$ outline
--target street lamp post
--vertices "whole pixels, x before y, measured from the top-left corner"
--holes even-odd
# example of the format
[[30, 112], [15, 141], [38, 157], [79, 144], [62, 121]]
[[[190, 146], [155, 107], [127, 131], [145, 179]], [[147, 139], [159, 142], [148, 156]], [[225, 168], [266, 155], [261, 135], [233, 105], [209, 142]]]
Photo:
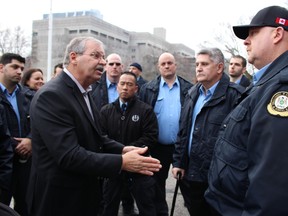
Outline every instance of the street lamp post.
[[52, 65], [51, 67], [52, 55], [52, 37], [53, 23], [53, 19], [52, 4], [52, 0], [50, 0], [50, 11], [49, 18], [48, 35], [48, 44], [47, 61], [47, 81], [49, 81], [51, 77]]

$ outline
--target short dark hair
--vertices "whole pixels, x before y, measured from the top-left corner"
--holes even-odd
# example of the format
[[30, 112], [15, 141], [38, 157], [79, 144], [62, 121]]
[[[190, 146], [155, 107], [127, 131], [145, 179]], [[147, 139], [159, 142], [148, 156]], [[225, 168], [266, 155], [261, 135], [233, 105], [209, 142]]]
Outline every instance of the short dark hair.
[[242, 67], [246, 67], [247, 63], [247, 61], [243, 56], [239, 55], [234, 55], [230, 58], [235, 58], [242, 59]]
[[0, 63], [4, 65], [8, 64], [12, 62], [12, 60], [16, 60], [20, 62], [25, 64], [26, 60], [25, 62], [25, 58], [18, 54], [12, 53], [5, 53], [1, 56]]
[[125, 72], [122, 72], [121, 76], [124, 74], [130, 75], [134, 77], [135, 79], [135, 84], [137, 84], [137, 77], [133, 72], [127, 71], [123, 71]]
[[30, 68], [30, 69], [24, 72], [23, 75], [22, 79], [21, 80], [21, 84], [24, 86], [28, 86], [27, 82], [28, 82], [34, 72], [38, 72], [38, 71], [42, 73], [43, 76], [43, 71], [39, 68]]
[[56, 71], [56, 68], [60, 68], [63, 69], [63, 63], [59, 63], [55, 65], [54, 68], [54, 75]]

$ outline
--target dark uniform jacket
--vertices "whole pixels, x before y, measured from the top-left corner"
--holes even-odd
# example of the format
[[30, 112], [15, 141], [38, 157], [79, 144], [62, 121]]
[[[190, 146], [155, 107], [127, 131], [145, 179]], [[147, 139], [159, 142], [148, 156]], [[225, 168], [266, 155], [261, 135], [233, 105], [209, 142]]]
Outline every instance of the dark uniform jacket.
[[[9, 163], [12, 162], [12, 164], [6, 164], [7, 173], [7, 180], [11, 178], [11, 182], [7, 181], [4, 185], [8, 190], [3, 197], [6, 197], [4, 203], [8, 204], [12, 195], [15, 199], [15, 204], [14, 208], [22, 215], [27, 215], [27, 206], [25, 201], [25, 197], [27, 189], [30, 171], [31, 161], [31, 157], [28, 158], [25, 163], [22, 163], [21, 157], [15, 152], [15, 148], [18, 143], [13, 137], [26, 138], [31, 138], [30, 127], [30, 121], [29, 108], [30, 104], [29, 100], [26, 104], [23, 88], [17, 83], [18, 88], [15, 93], [16, 97], [20, 120], [20, 125], [17, 117], [13, 107], [2, 90], [2, 87], [0, 90], [0, 103], [4, 108], [5, 115], [6, 119], [6, 125], [9, 131], [10, 139], [9, 143], [6, 144], [7, 148], [8, 148], [6, 153], [11, 154], [11, 147], [13, 151], [13, 162], [9, 158]], [[12, 167], [12, 179], [11, 176], [11, 170], [8, 170]]]
[[[18, 86], [19, 88], [16, 93], [17, 101], [18, 108], [20, 116], [20, 130], [19, 130], [17, 117], [12, 106], [4, 94], [4, 93], [0, 87], [0, 104], [2, 104], [4, 108], [9, 131], [10, 131], [10, 135], [13, 137], [20, 137], [24, 138], [27, 137], [31, 138], [30, 129], [30, 121], [29, 108], [30, 104], [24, 102], [25, 98], [24, 92], [21, 86], [19, 84]], [[15, 141], [14, 146], [15, 149], [17, 143]]]
[[250, 81], [244, 74], [241, 78], [240, 83], [239, 81], [239, 85], [243, 86], [245, 88], [249, 86], [251, 82]]
[[185, 169], [185, 178], [190, 181], [208, 182], [207, 178], [208, 174], [208, 171], [219, 129], [222, 122], [228, 113], [236, 106], [236, 102], [239, 98], [244, 89], [240, 86], [229, 81], [229, 77], [224, 72], [223, 75], [219, 82], [211, 99], [207, 102], [205, 104], [198, 115], [195, 122], [192, 146], [190, 153], [188, 150], [192, 121], [193, 110], [199, 96], [199, 89], [202, 85], [198, 83], [190, 89], [181, 112], [179, 133], [175, 147], [173, 167]]
[[[1, 145], [2, 150], [1, 157], [6, 160], [1, 162], [3, 166], [3, 170], [2, 171], [6, 181], [0, 186], [8, 190], [11, 185], [11, 182], [13, 162], [12, 157], [14, 160], [14, 166], [18, 166], [19, 155], [14, 154], [14, 150], [18, 143], [12, 137], [31, 138], [30, 128], [29, 103], [25, 103], [24, 100], [25, 96], [22, 87], [18, 85], [19, 88], [16, 93], [17, 101], [18, 108], [20, 116], [20, 129], [19, 131], [18, 120], [16, 114], [11, 104], [7, 99], [4, 93], [0, 87], [0, 100], [1, 112], [2, 120], [0, 124], [1, 126], [1, 133], [3, 136], [3, 141], [1, 140]], [[29, 173], [26, 174], [29, 175]]]
[[[161, 79], [161, 78], [160, 74], [156, 79], [150, 81], [143, 85], [140, 90], [139, 95], [140, 100], [141, 100], [150, 105], [154, 108], [159, 92], [159, 87]], [[185, 97], [188, 92], [189, 89], [193, 86], [192, 83], [191, 83], [179, 76], [177, 76], [180, 84], [180, 100], [181, 106], [183, 106], [184, 100]]]
[[103, 106], [109, 103], [108, 94], [107, 84], [106, 79], [106, 70], [101, 76], [100, 80], [93, 84], [92, 87], [92, 93], [91, 91], [92, 98], [97, 108], [99, 112]]
[[89, 111], [82, 94], [75, 82], [64, 72], [54, 79], [50, 81], [38, 90], [33, 99], [31, 105], [31, 126], [33, 147], [32, 152], [33, 156], [29, 186], [28, 196], [27, 196], [30, 209], [30, 216], [53, 216], [57, 215], [66, 216], [86, 216], [97, 215], [101, 197], [99, 177], [109, 177], [118, 176], [122, 165], [122, 155], [123, 145], [102, 135], [100, 123], [99, 124], [100, 116], [88, 92], [94, 120]]
[[126, 145], [130, 145], [134, 146], [141, 147], [145, 145], [151, 148], [157, 143], [158, 133], [158, 125], [156, 116], [153, 111], [152, 107], [145, 103], [134, 97], [128, 104], [126, 111], [123, 113], [120, 107], [119, 97], [115, 102], [105, 105], [101, 110], [101, 121], [103, 130], [109, 137], [118, 141]]
[[1, 189], [10, 190], [11, 183], [12, 179], [12, 173], [13, 155], [13, 151], [10, 134], [7, 123], [4, 108], [2, 104], [0, 104], [0, 198], [1, 196]]
[[26, 86], [21, 87], [23, 88], [24, 100], [25, 107], [26, 105], [29, 111], [30, 109], [30, 105], [33, 98], [36, 92], [37, 91], [33, 90]]
[[139, 90], [138, 88], [138, 92], [139, 92], [142, 86], [146, 83], [147, 83], [147, 79], [146, 81], [141, 75], [138, 80], [137, 78], [137, 83]]
[[221, 215], [234, 216], [256, 216], [288, 215], [288, 186], [287, 182], [288, 178], [288, 174], [287, 170], [288, 164], [288, 70], [288, 50], [272, 62], [260, 79], [251, 90], [247, 89], [243, 96], [247, 95], [242, 101], [227, 117], [222, 124], [219, 137], [216, 143], [213, 157], [209, 173], [209, 188], [206, 194], [206, 199]]

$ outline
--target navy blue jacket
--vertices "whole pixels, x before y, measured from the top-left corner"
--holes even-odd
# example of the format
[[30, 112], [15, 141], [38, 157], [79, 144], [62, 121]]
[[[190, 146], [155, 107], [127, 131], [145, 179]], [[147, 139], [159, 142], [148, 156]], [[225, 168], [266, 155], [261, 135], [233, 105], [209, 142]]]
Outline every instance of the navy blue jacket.
[[227, 117], [221, 126], [219, 137], [215, 145], [215, 149], [209, 172], [209, 188], [206, 192], [206, 200], [222, 215], [232, 216], [288, 215], [288, 186], [287, 182], [288, 178], [288, 174], [287, 170], [288, 164], [288, 70], [288, 51], [287, 51], [274, 60], [260, 79], [252, 89], [248, 89], [244, 92], [242, 101]]
[[244, 74], [241, 78], [240, 83], [239, 81], [239, 85], [243, 86], [245, 88], [249, 86], [251, 82], [250, 81]]
[[244, 89], [243, 87], [229, 81], [229, 77], [224, 73], [218, 84], [212, 97], [203, 107], [197, 117], [195, 123], [191, 151], [188, 152], [189, 141], [192, 124], [192, 116], [195, 105], [199, 96], [199, 89], [203, 84], [198, 83], [190, 89], [186, 98], [183, 108], [181, 112], [179, 132], [177, 137], [177, 141], [175, 147], [175, 151], [173, 155], [173, 167], [181, 168], [185, 170], [185, 178], [190, 181], [207, 182], [208, 171], [219, 129], [222, 122], [226, 116], [236, 105], [236, 103]]
[[[18, 142], [13, 139], [15, 137], [27, 138], [31, 138], [30, 127], [30, 119], [29, 110], [30, 102], [25, 103], [25, 98], [23, 89], [19, 84], [18, 86], [19, 88], [16, 93], [17, 101], [18, 108], [20, 116], [20, 131], [19, 129], [18, 120], [13, 108], [10, 102], [8, 101], [1, 88], [0, 89], [0, 98], [1, 120], [0, 124], [1, 130], [1, 143], [0, 152], [1, 156], [0, 163], [0, 167], [2, 174], [0, 174], [0, 181], [1, 187], [7, 189], [11, 186], [13, 161], [18, 163], [19, 156], [16, 154], [14, 154], [14, 150]], [[6, 182], [2, 184], [2, 180]], [[2, 141], [2, 135], [3, 137], [3, 144]], [[16, 166], [15, 162], [13, 166]], [[26, 174], [29, 175], [29, 173]]]
[[92, 93], [91, 91], [92, 98], [98, 110], [99, 112], [103, 106], [109, 103], [108, 96], [108, 92], [106, 78], [106, 70], [101, 76], [100, 80], [92, 84]]
[[147, 79], [146, 81], [141, 75], [138, 80], [137, 78], [138, 92], [139, 92], [142, 86], [146, 83], [147, 83]]
[[[8, 128], [12, 137], [23, 137], [21, 138], [30, 137], [31, 139], [30, 128], [30, 120], [29, 109], [30, 103], [26, 103], [25, 101], [25, 97], [24, 92], [21, 86], [19, 85], [18, 84], [19, 89], [16, 93], [18, 108], [20, 116], [20, 127], [21, 131], [19, 130], [17, 117], [10, 102], [8, 101], [1, 88], [0, 89], [0, 104], [2, 104], [4, 108], [7, 122], [8, 126]], [[16, 143], [15, 141], [14, 147], [16, 147]]]
[[12, 145], [11, 143], [10, 132], [9, 132], [5, 114], [4, 107], [1, 103], [0, 105], [0, 189], [4, 189], [9, 190], [11, 186], [12, 177], [13, 151]]

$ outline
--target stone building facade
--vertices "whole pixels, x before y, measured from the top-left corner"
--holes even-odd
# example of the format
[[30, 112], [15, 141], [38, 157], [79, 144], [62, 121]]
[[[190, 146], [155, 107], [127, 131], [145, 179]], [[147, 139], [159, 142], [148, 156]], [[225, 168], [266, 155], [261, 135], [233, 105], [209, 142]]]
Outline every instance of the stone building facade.
[[[80, 36], [92, 36], [102, 41], [105, 45], [106, 56], [112, 53], [117, 53], [121, 56], [126, 70], [130, 63], [135, 62], [142, 64], [143, 72], [143, 77], [149, 80], [153, 79], [158, 74], [157, 63], [159, 55], [165, 52], [169, 52], [175, 55], [178, 66], [178, 74], [191, 81], [195, 74], [195, 51], [181, 43], [177, 44], [168, 43], [166, 40], [166, 30], [163, 28], [154, 28], [153, 34], [145, 32], [131, 32], [104, 21], [99, 11], [92, 10], [86, 11], [59, 13], [53, 13], [52, 38], [52, 52], [51, 67], [63, 61], [66, 46], [73, 37]], [[34, 20], [32, 28], [33, 33], [32, 38], [31, 66], [42, 68], [46, 73], [48, 53], [49, 15], [44, 13], [42, 20]]]

